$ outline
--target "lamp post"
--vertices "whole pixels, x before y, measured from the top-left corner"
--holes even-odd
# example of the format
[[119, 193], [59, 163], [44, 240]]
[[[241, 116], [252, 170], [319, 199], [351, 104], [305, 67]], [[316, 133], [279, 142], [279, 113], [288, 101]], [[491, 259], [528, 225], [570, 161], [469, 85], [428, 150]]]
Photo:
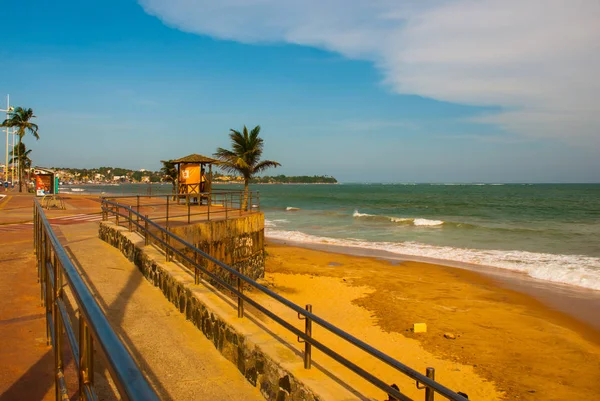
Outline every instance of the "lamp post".
[[[8, 164], [9, 142], [9, 127], [6, 127], [6, 145], [5, 160], [5, 164], [4, 173], [5, 181], [8, 181]], [[10, 119], [10, 114], [14, 109], [14, 108], [10, 106], [9, 95], [7, 95], [7, 108], [5, 109], [0, 109], [0, 112], [4, 112], [8, 113], [5, 115], [7, 115], [6, 119]], [[13, 141], [14, 143], [14, 138]], [[14, 179], [13, 182], [14, 184]]]

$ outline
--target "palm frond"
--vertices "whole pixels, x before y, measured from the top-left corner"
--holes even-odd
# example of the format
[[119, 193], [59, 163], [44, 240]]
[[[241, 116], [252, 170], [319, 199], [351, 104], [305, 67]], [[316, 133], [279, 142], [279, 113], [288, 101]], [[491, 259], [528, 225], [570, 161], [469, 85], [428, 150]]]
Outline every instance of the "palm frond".
[[281, 166], [281, 164], [275, 161], [267, 160], [263, 161], [262, 161], [255, 165], [254, 169], [254, 173], [258, 173], [263, 171], [269, 168], [275, 168], [279, 166]]
[[220, 162], [219, 167], [223, 170], [229, 173], [239, 174], [244, 177], [247, 182], [257, 171], [261, 171], [270, 167], [275, 167], [281, 165], [277, 162], [271, 161], [260, 161], [263, 149], [263, 139], [259, 137], [261, 128], [259, 124], [249, 132], [245, 124], [241, 132], [230, 128], [229, 135], [232, 146], [231, 150], [222, 148], [218, 148], [214, 155]]

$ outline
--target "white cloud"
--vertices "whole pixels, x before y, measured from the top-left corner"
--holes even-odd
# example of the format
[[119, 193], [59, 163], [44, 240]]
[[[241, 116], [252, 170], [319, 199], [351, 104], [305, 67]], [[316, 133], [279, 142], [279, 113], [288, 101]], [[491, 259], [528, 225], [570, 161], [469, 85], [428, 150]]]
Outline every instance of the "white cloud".
[[600, 45], [600, 0], [441, 0], [419, 1], [383, 0], [221, 0], [217, 2], [204, 0], [139, 0], [145, 10], [171, 26], [189, 32], [248, 43], [281, 42], [317, 47], [340, 53], [346, 57], [370, 60], [385, 72], [385, 81], [398, 93], [414, 94], [457, 103], [500, 106], [505, 111], [481, 117], [474, 121], [496, 124], [509, 131], [533, 137], [571, 139], [575, 142], [600, 144]]

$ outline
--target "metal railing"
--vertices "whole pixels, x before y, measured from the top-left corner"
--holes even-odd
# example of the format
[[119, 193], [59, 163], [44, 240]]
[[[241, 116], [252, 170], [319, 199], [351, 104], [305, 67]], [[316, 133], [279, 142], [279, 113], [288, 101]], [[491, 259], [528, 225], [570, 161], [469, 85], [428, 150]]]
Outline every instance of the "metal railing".
[[[311, 352], [313, 347], [319, 350], [388, 394], [393, 399], [404, 401], [412, 401], [412, 399], [403, 394], [397, 389], [391, 386], [316, 339], [312, 333], [312, 323], [316, 324], [403, 374], [415, 380], [417, 388], [425, 390], [425, 401], [433, 401], [435, 392], [453, 401], [465, 401], [469, 399], [434, 381], [434, 368], [428, 368], [426, 376], [373, 347], [332, 324], [313, 313], [311, 304], [303, 308], [262, 285], [233, 268], [214, 258], [130, 207], [107, 199], [102, 199], [102, 212], [103, 220], [108, 220], [108, 214], [114, 215], [117, 226], [126, 223], [130, 231], [139, 232], [145, 239], [145, 245], [153, 244], [163, 250], [167, 261], [172, 261], [175, 255], [184, 265], [193, 267], [196, 285], [200, 283], [200, 271], [237, 298], [238, 317], [244, 318], [244, 304], [247, 303], [285, 328], [305, 344], [303, 356], [305, 369], [311, 369]], [[302, 331], [266, 307], [249, 297], [244, 291], [244, 283], [256, 289], [297, 313], [298, 318], [305, 320], [305, 329]], [[204, 267], [199, 261], [200, 257], [236, 277], [236, 285], [229, 284], [218, 275]], [[193, 252], [191, 256], [179, 249], [176, 245]]]
[[[189, 224], [193, 217], [205, 220], [226, 219], [239, 216], [246, 213], [260, 212], [260, 195], [258, 191], [249, 191], [245, 206], [244, 203], [244, 191], [237, 191], [214, 189], [210, 192], [198, 193], [186, 193], [163, 195], [140, 195], [106, 196], [102, 199], [117, 201], [121, 205], [129, 206], [141, 215], [150, 214], [153, 221], [165, 220], [168, 226], [169, 221], [186, 219]], [[157, 206], [165, 209], [164, 213], [150, 212]]]
[[[107, 319], [54, 233], [43, 211], [40, 202], [35, 198], [33, 210], [34, 216], [34, 248], [37, 262], [38, 278], [40, 283], [42, 306], [45, 306], [47, 343], [51, 342], [54, 350], [55, 374], [55, 392], [56, 400], [68, 400], [69, 396], [64, 373], [65, 363], [63, 348], [65, 333], [72, 353], [75, 366], [78, 373], [79, 399], [86, 400], [97, 400], [94, 388], [94, 347], [101, 349], [105, 357], [109, 372], [122, 398], [126, 400], [155, 400], [159, 399], [142, 374], [138, 366], [111, 327]], [[69, 287], [78, 308], [78, 335], [77, 337], [64, 299], [65, 285]]]

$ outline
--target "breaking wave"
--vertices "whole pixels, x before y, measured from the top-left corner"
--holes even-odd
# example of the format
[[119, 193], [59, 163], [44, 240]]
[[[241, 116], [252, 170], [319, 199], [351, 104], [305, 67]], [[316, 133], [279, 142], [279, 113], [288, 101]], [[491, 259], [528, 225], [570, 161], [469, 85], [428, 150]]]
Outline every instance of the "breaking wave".
[[512, 250], [507, 251], [499, 250], [472, 249], [430, 245], [414, 242], [375, 242], [353, 239], [340, 239], [316, 236], [296, 231], [288, 231], [272, 229], [269, 225], [264, 234], [269, 238], [304, 243], [325, 244], [385, 251], [400, 255], [447, 260], [485, 266], [491, 266], [524, 273], [534, 278], [560, 283], [568, 284], [600, 291], [600, 258], [580, 255], [565, 255]]
[[395, 223], [411, 225], [418, 226], [442, 226], [445, 222], [441, 220], [434, 220], [422, 218], [406, 218], [392, 217], [362, 213], [357, 210], [353, 214], [353, 218], [366, 218], [376, 220], [389, 221]]

